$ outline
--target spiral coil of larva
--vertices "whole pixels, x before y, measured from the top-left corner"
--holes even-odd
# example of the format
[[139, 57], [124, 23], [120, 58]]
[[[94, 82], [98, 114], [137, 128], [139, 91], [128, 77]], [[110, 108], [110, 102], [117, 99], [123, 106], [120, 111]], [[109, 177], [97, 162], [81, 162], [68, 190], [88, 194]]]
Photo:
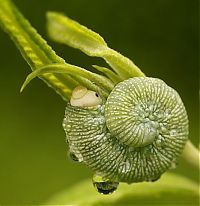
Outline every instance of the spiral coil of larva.
[[144, 78], [137, 78], [126, 80], [118, 84], [113, 90], [109, 96], [106, 103], [105, 114], [106, 124], [110, 132], [123, 144], [135, 147], [143, 147], [157, 140], [162, 140], [163, 136], [171, 131], [179, 130], [179, 134], [183, 132], [183, 136], [187, 136], [187, 129], [185, 130], [187, 123], [187, 115], [182, 102], [178, 94], [175, 90], [168, 86], [160, 79], [142, 77]]
[[74, 107], [69, 104], [66, 108], [65, 118], [63, 124], [69, 144], [69, 150], [78, 157], [79, 161], [83, 162], [97, 174], [116, 182], [129, 182], [127, 183], [146, 181], [153, 181], [157, 179], [176, 162], [183, 149], [188, 137], [188, 122], [186, 110], [177, 92], [168, 86], [161, 80], [155, 78], [143, 77], [137, 77], [123, 81], [116, 86], [110, 94], [105, 104], [87, 108]]

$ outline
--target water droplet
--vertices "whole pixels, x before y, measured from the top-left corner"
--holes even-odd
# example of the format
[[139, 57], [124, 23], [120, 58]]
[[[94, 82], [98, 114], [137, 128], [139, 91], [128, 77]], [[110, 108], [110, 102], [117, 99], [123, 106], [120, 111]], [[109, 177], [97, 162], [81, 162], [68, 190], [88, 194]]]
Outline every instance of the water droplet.
[[121, 163], [119, 167], [119, 172], [122, 173], [126, 174], [127, 173], [131, 171], [131, 165], [129, 161], [128, 161]]
[[173, 129], [170, 131], [170, 136], [176, 136], [177, 134], [177, 130]]
[[158, 147], [162, 146], [162, 141], [159, 139], [157, 139], [156, 142], [155, 142]]
[[99, 193], [103, 194], [107, 195], [105, 194], [110, 194], [114, 192], [114, 190], [115, 192], [119, 184], [118, 182], [114, 182], [109, 180], [110, 179], [106, 179], [98, 175], [94, 175], [93, 178], [93, 184], [95, 188], [96, 188]]
[[68, 154], [71, 160], [78, 162], [79, 161], [78, 157], [72, 152], [68, 152], [70, 153]]
[[168, 133], [168, 129], [164, 126], [161, 126], [160, 128], [160, 132], [163, 134], [167, 134]]
[[158, 113], [157, 115], [157, 119], [163, 119], [163, 114], [162, 113]]
[[149, 118], [150, 120], [154, 121], [155, 119], [155, 118], [152, 113], [151, 115], [150, 113]]
[[150, 102], [149, 108], [148, 108], [150, 112], [151, 110], [151, 113], [154, 109], [154, 103]]
[[72, 143], [70, 143], [69, 148], [70, 153], [72, 153], [75, 157], [76, 155], [76, 157], [80, 163], [81, 162], [83, 161], [83, 156], [82, 155], [76, 146], [77, 145], [75, 145]]
[[145, 123], [143, 129], [144, 129], [142, 142], [140, 142], [141, 145], [139, 146], [145, 146], [152, 143], [157, 135], [158, 135], [158, 133], [157, 129], [152, 126], [151, 122], [147, 122], [149, 123]]

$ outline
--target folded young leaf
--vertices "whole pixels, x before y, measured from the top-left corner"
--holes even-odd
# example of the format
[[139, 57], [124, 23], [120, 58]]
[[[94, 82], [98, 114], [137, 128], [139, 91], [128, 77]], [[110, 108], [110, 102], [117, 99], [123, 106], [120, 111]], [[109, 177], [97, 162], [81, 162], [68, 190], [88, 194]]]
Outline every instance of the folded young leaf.
[[[102, 93], [106, 98], [108, 95], [112, 90], [114, 86], [114, 85], [110, 80], [105, 77], [91, 72], [79, 67], [70, 64], [64, 63], [66, 64], [53, 64], [47, 65], [38, 69], [34, 71], [30, 74], [27, 77], [21, 89], [21, 91], [25, 88], [28, 83], [34, 78], [41, 75], [50, 73], [65, 74], [69, 74], [73, 76], [80, 76], [85, 78], [91, 81], [96, 85], [98, 86], [95, 90], [98, 92]], [[84, 81], [83, 84], [83, 85], [87, 87], [90, 87], [90, 85], [84, 85]]]
[[48, 12], [47, 15], [48, 22], [47, 26], [48, 32], [51, 38], [56, 41], [70, 46], [79, 49], [85, 53], [90, 56], [94, 56], [103, 58], [123, 80], [129, 78], [136, 76], [144, 76], [143, 72], [129, 59], [125, 57], [117, 52], [109, 48], [104, 40], [100, 35], [85, 27], [65, 16], [59, 13], [53, 12]]

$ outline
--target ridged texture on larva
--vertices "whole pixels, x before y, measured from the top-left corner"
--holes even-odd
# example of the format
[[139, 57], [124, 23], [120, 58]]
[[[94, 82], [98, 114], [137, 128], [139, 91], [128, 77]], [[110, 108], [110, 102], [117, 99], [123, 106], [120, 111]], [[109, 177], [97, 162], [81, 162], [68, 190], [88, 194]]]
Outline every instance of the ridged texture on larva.
[[[169, 87], [162, 81], [157, 79], [144, 77], [146, 78], [133, 78], [118, 84], [111, 93], [105, 105], [100, 105], [95, 108], [90, 109], [73, 107], [68, 105], [66, 109], [65, 118], [63, 124], [69, 144], [69, 149], [78, 157], [79, 161], [83, 162], [96, 173], [114, 181], [125, 182], [131, 183], [132, 182], [151, 181], [155, 180], [168, 169], [174, 166], [178, 157], [182, 151], [186, 142], [188, 135], [188, 121], [186, 112], [183, 104], [179, 96], [176, 91]], [[153, 142], [144, 143], [144, 138], [149, 138], [148, 134], [153, 136]]]
[[163, 136], [168, 134], [175, 133], [174, 136], [179, 136], [187, 137], [188, 130], [187, 125], [188, 123], [185, 109], [181, 99], [175, 90], [165, 84], [161, 79], [142, 77], [138, 78], [132, 78], [119, 83], [113, 90], [109, 96], [106, 103], [105, 113], [106, 123], [109, 130], [121, 143], [135, 147], [142, 147], [159, 140], [162, 141]]

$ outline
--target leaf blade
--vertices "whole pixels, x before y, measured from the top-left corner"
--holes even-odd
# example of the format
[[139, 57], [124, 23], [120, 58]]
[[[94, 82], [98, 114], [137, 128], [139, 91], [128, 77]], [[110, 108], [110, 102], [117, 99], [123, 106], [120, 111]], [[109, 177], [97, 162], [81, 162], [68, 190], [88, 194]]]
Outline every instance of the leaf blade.
[[[70, 189], [63, 192], [51, 198], [46, 204], [67, 205], [81, 206], [88, 205], [86, 206], [109, 205], [109, 206], [116, 205], [167, 205], [167, 203], [170, 205], [182, 204], [193, 205], [198, 205], [199, 191], [198, 185], [187, 178], [172, 174], [169, 173], [164, 175], [160, 180], [154, 183], [138, 183], [130, 185], [122, 184], [119, 188], [114, 194], [106, 196], [99, 194], [92, 188], [90, 180], [86, 180]], [[78, 198], [76, 197], [79, 193]]]
[[119, 53], [109, 48], [106, 43], [100, 35], [94, 32], [86, 27], [81, 25], [77, 22], [59, 13], [53, 12], [47, 12], [47, 28], [49, 35], [53, 40], [67, 45], [80, 50], [90, 56], [94, 56], [103, 58], [113, 69], [119, 75], [124, 79], [130, 78], [136, 76], [144, 76], [143, 72], [129, 59], [125, 57]]
[[[33, 71], [44, 65], [52, 63], [65, 63], [64, 59], [58, 56], [53, 50], [47, 43], [37, 32], [18, 10], [13, 3], [9, 0], [0, 1], [0, 25], [6, 33], [7, 32], [17, 47], [20, 51], [22, 55], [29, 65]], [[59, 74], [54, 75], [52, 74], [46, 74], [40, 77], [47, 85], [53, 88], [64, 100], [68, 100], [71, 95], [71, 89], [69, 85], [72, 84], [77, 85], [77, 82], [73, 80], [68, 76], [59, 76]]]
[[65, 74], [69, 74], [73, 76], [78, 76], [83, 77], [91, 81], [97, 85], [98, 91], [102, 91], [100, 93], [104, 94], [105, 97], [107, 97], [110, 91], [113, 89], [114, 85], [110, 80], [105, 77], [102, 76], [91, 72], [79, 67], [70, 64], [64, 63], [66, 64], [52, 64], [44, 66], [34, 71], [30, 74], [27, 77], [23, 85], [22, 84], [21, 92], [33, 78], [46, 74], [52, 73]]

